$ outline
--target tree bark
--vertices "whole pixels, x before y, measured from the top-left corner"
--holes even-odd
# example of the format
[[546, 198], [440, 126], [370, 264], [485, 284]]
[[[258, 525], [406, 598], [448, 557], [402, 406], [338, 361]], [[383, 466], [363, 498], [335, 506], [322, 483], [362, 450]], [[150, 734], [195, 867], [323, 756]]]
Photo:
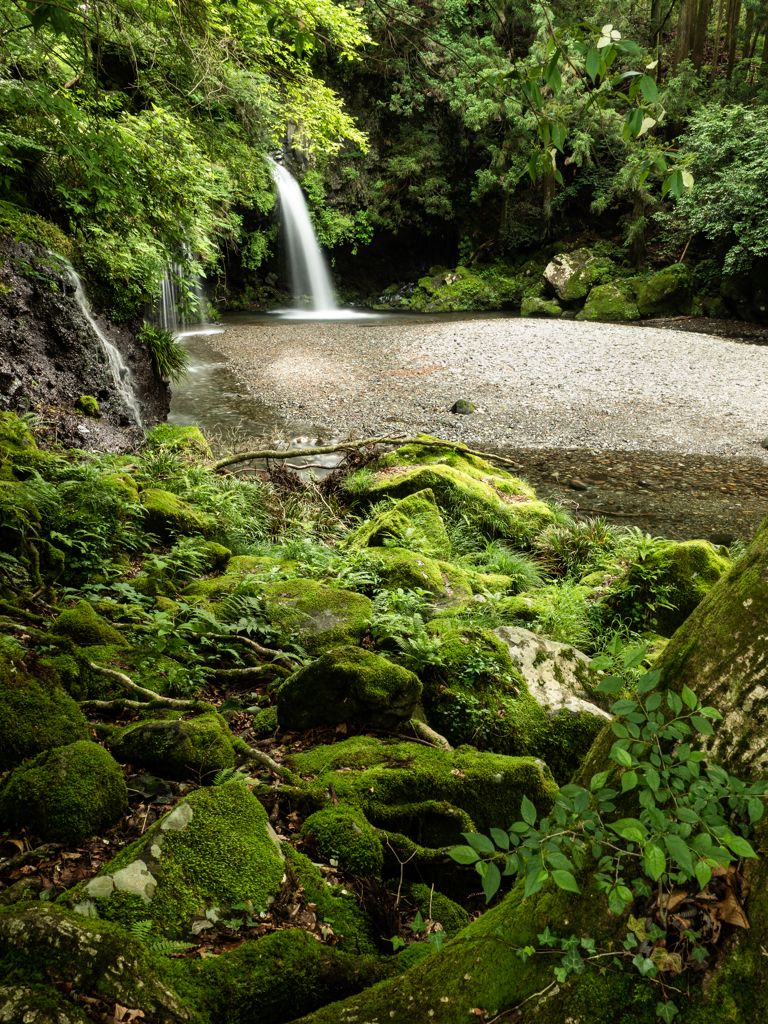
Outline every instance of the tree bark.
[[695, 69], [699, 71], [702, 65], [712, 7], [712, 0], [699, 0], [698, 8], [693, 26], [692, 59]]
[[692, 46], [692, 41], [697, 9], [697, 0], [681, 0], [676, 33], [676, 41], [673, 64], [675, 71], [680, 63], [689, 57]]
[[712, 67], [710, 77], [710, 84], [713, 83], [717, 73], [720, 51], [720, 47], [721, 33], [725, 0], [719, 0], [717, 23], [714, 42]]
[[750, 46], [755, 14], [754, 9], [748, 9], [747, 12], [745, 22], [745, 36], [742, 54], [742, 59], [745, 60], [750, 57]]
[[727, 44], [726, 48], [728, 55], [728, 61], [726, 77], [730, 81], [734, 69], [738, 36], [738, 31], [741, 14], [742, 0], [729, 0]]

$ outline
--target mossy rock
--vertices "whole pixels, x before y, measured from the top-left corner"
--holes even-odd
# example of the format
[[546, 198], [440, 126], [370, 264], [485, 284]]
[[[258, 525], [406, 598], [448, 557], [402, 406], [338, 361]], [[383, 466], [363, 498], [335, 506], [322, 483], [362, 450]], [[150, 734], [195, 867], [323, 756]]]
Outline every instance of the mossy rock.
[[257, 712], [253, 717], [251, 727], [255, 736], [259, 737], [272, 734], [278, 729], [278, 720], [277, 707], [273, 705]]
[[521, 307], [521, 316], [525, 317], [538, 316], [544, 316], [554, 318], [562, 318], [564, 310], [556, 300], [542, 297], [530, 296], [523, 299]]
[[558, 254], [546, 267], [543, 275], [561, 301], [571, 303], [581, 299], [587, 295], [595, 280], [595, 257], [585, 248], [579, 248], [570, 253]]
[[76, 703], [63, 688], [52, 681], [27, 677], [22, 674], [3, 671], [0, 680], [0, 770], [14, 767], [25, 759], [76, 740], [89, 739], [90, 728], [87, 720]]
[[0, 1019], [6, 1024], [88, 1024], [94, 1019], [88, 1016], [68, 998], [50, 985], [29, 985], [24, 983], [13, 985], [0, 985]]
[[690, 311], [693, 289], [690, 271], [685, 264], [680, 263], [671, 265], [656, 273], [637, 288], [637, 305], [642, 317], [671, 317], [679, 315], [687, 315]]
[[68, 891], [62, 901], [80, 913], [128, 923], [151, 918], [160, 933], [172, 937], [190, 936], [211, 927], [216, 920], [230, 916], [232, 905], [249, 901], [256, 907], [263, 907], [279, 889], [284, 872], [284, 859], [263, 807], [242, 781], [232, 781], [216, 787], [199, 789], [179, 803], [92, 879]]
[[127, 809], [127, 790], [121, 769], [113, 757], [99, 745], [86, 739], [43, 752], [15, 769], [0, 793], [0, 827], [25, 827], [44, 839], [71, 844], [78, 843], [111, 827]]
[[299, 928], [292, 928], [246, 942], [236, 950], [195, 962], [195, 982], [203, 994], [203, 1004], [216, 1024], [227, 1022], [285, 1024], [328, 1003], [383, 980], [396, 972], [392, 959], [370, 954], [362, 956], [340, 950], [319, 942], [313, 935]]
[[274, 581], [265, 585], [262, 592], [265, 613], [271, 624], [287, 634], [295, 634], [310, 653], [317, 655], [340, 645], [358, 643], [365, 635], [372, 612], [371, 602], [368, 598], [355, 592], [328, 587], [307, 579]]
[[509, 828], [509, 821], [518, 820], [523, 795], [531, 799], [542, 815], [548, 813], [557, 789], [549, 769], [539, 758], [513, 757], [461, 747], [452, 752], [409, 743], [384, 743], [374, 738], [362, 736], [293, 755], [291, 761], [296, 771], [314, 778], [308, 784], [311, 793], [325, 804], [331, 783], [340, 802], [359, 807], [373, 826], [403, 833], [411, 829], [418, 833], [423, 846], [439, 848], [461, 842], [460, 832], [473, 830], [484, 831], [491, 827]]
[[420, 589], [432, 594], [442, 602], [455, 603], [473, 595], [476, 590], [486, 590], [484, 582], [479, 574], [404, 548], [390, 547], [368, 548], [372, 566], [379, 576], [384, 589], [390, 590], [403, 589]]
[[302, 837], [313, 836], [319, 852], [324, 859], [336, 858], [342, 870], [368, 878], [378, 877], [381, 873], [384, 859], [382, 843], [360, 810], [346, 805], [342, 806], [328, 806], [308, 817], [302, 828]]
[[443, 641], [439, 651], [443, 664], [424, 677], [423, 703], [431, 725], [453, 744], [470, 743], [477, 748], [508, 755], [537, 757], [543, 759], [559, 783], [565, 784], [579, 767], [594, 739], [604, 726], [605, 718], [588, 713], [581, 706], [551, 708], [531, 693], [528, 683], [513, 660], [504, 641], [486, 630], [472, 627], [448, 632], [440, 631]]
[[591, 321], [614, 322], [634, 321], [640, 319], [640, 311], [634, 301], [626, 296], [616, 284], [609, 283], [594, 287], [590, 291], [583, 309], [576, 315], [576, 321]]
[[96, 419], [102, 418], [97, 400], [93, 396], [83, 395], [78, 398], [75, 404], [75, 410], [85, 416]]
[[[719, 580], [732, 567], [731, 559], [719, 553], [710, 542], [701, 539], [681, 542], [669, 541], [660, 545], [640, 564], [632, 564], [624, 577], [616, 581], [610, 593], [600, 600], [608, 615], [618, 613], [628, 620], [640, 622], [637, 616], [638, 602], [641, 608], [646, 601], [652, 600], [655, 592], [663, 587], [665, 599], [674, 607], [668, 608], [658, 607], [655, 612], [655, 631], [665, 637], [671, 637]], [[646, 581], [653, 574], [653, 590], [649, 592]]]
[[342, 646], [326, 652], [315, 661], [294, 673], [279, 690], [277, 700], [278, 720], [282, 729], [303, 730], [319, 725], [346, 722], [357, 722], [388, 727], [411, 717], [421, 695], [421, 683], [413, 673], [363, 648]]
[[81, 599], [75, 607], [60, 614], [51, 627], [51, 632], [55, 635], [69, 636], [79, 647], [86, 647], [100, 645], [125, 645], [126, 642], [122, 635], [100, 616], [96, 613], [88, 601]]
[[167, 423], [160, 423], [147, 433], [146, 442], [148, 449], [155, 449], [163, 446], [175, 453], [192, 455], [197, 459], [211, 459], [213, 456], [209, 445], [200, 429], [194, 426], [183, 426]]
[[215, 530], [216, 524], [214, 517], [200, 511], [171, 492], [160, 489], [151, 488], [141, 492], [141, 502], [146, 515], [145, 522], [146, 528], [162, 538], [175, 534], [207, 536]]
[[186, 586], [182, 592], [185, 597], [193, 598], [197, 597], [204, 598], [209, 601], [217, 601], [233, 591], [240, 582], [250, 576], [257, 575], [264, 575], [268, 580], [270, 570], [279, 569], [282, 563], [278, 560], [267, 557], [251, 556], [234, 556], [228, 560], [222, 574], [208, 579], [194, 581]]
[[234, 755], [232, 737], [224, 719], [214, 711], [190, 719], [150, 720], [127, 726], [110, 739], [110, 750], [119, 761], [139, 766], [166, 777], [182, 779], [205, 779], [222, 769], [234, 767]]
[[340, 545], [341, 549], [353, 550], [381, 546], [388, 540], [401, 546], [418, 550], [433, 557], [446, 557], [450, 552], [450, 541], [431, 489], [426, 489], [403, 498], [391, 507], [380, 512], [346, 537]]
[[525, 481], [497, 467], [489, 461], [471, 453], [461, 444], [446, 446], [437, 438], [424, 434], [418, 436], [414, 441], [390, 452], [381, 458], [378, 464], [380, 469], [433, 465], [445, 465], [479, 481], [486, 481], [490, 476], [494, 486], [505, 493], [535, 498], [535, 492]]
[[[586, 585], [576, 585], [565, 588], [556, 584], [552, 584], [502, 599], [496, 606], [496, 610], [504, 622], [511, 625], [522, 623], [535, 627], [536, 632], [545, 634], [558, 641], [580, 648], [589, 641], [593, 627], [591, 612], [594, 588]], [[567, 614], [562, 614], [563, 608]]]
[[424, 920], [432, 920], [440, 923], [448, 938], [454, 938], [469, 922], [469, 914], [465, 909], [443, 894], [422, 883], [415, 883], [409, 886], [408, 896], [420, 912]]
[[232, 556], [232, 551], [223, 545], [212, 541], [202, 541], [194, 547], [195, 552], [201, 559], [204, 570], [208, 572], [220, 572], [225, 570]]
[[[191, 1023], [190, 1001], [194, 1002], [194, 991], [187, 982], [185, 999], [179, 998], [169, 983], [169, 960], [153, 954], [125, 929], [109, 922], [86, 918], [49, 904], [39, 902], [0, 914], [0, 976], [3, 980], [0, 994], [10, 987], [28, 989], [31, 1001], [24, 1009], [26, 1015], [0, 1018], [15, 1024], [75, 1024], [87, 1018], [80, 1016], [78, 1006], [67, 997], [63, 1008], [56, 1005], [58, 990], [50, 979], [61, 979], [60, 989], [86, 993], [105, 1000], [108, 1005], [119, 1004], [142, 1012], [144, 1018], [171, 1024]], [[47, 1012], [51, 1008], [51, 1016], [34, 1016], [38, 1008]], [[0, 999], [0, 1014], [9, 1006]], [[40, 992], [49, 994], [46, 1000]]]

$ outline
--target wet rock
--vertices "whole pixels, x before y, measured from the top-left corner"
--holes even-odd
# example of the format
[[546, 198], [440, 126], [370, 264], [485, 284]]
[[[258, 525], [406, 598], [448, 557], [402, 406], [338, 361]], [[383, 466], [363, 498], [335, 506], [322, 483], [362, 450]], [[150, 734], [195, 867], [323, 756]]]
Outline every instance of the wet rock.
[[589, 485], [580, 479], [576, 478], [572, 478], [569, 482], [569, 487], [574, 490], [581, 491], [586, 491]]
[[450, 412], [454, 414], [467, 415], [476, 411], [476, 406], [464, 399], [459, 399], [450, 407]]
[[564, 312], [562, 308], [556, 300], [543, 297], [530, 296], [523, 299], [521, 307], [521, 316], [525, 317], [532, 316], [562, 317]]

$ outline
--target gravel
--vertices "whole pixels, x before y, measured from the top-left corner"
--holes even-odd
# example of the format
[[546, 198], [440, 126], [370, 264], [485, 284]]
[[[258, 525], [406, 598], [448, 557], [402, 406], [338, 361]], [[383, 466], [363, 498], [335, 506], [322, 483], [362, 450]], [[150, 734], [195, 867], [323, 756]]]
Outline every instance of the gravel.
[[[311, 422], [328, 434], [375, 434], [401, 428], [410, 432], [423, 430], [465, 443], [515, 449], [542, 448], [673, 452], [768, 458], [758, 443], [768, 432], [768, 348], [673, 329], [500, 317], [417, 323], [390, 318], [384, 322], [314, 322], [224, 323], [225, 331], [208, 339], [227, 359], [250, 394], [287, 418]], [[448, 410], [461, 397], [478, 407], [471, 415], [452, 415]]]

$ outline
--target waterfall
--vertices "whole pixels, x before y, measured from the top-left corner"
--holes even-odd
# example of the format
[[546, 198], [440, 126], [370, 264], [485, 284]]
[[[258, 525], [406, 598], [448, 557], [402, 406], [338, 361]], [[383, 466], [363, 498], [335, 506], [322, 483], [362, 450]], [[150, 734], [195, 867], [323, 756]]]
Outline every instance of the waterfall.
[[[180, 326], [185, 327], [187, 322], [186, 317], [182, 312], [181, 321], [179, 317], [179, 299], [180, 289], [177, 281], [186, 279], [185, 268], [174, 262], [164, 276], [159, 299], [159, 326], [173, 333], [178, 332]], [[199, 277], [195, 275], [190, 280], [194, 303], [197, 309], [196, 321], [204, 320], [205, 299]]]
[[291, 269], [294, 295], [311, 295], [314, 310], [318, 312], [333, 313], [337, 311], [331, 280], [318, 244], [301, 188], [296, 180], [287, 169], [270, 158], [272, 172], [277, 188]]
[[138, 426], [142, 426], [141, 414], [132, 388], [130, 371], [125, 364], [119, 351], [99, 328], [92, 315], [82, 280], [68, 261], [64, 258], [57, 255], [75, 289], [75, 299], [93, 331], [99, 339], [107, 360], [115, 385], [129, 410], [131, 411]]

